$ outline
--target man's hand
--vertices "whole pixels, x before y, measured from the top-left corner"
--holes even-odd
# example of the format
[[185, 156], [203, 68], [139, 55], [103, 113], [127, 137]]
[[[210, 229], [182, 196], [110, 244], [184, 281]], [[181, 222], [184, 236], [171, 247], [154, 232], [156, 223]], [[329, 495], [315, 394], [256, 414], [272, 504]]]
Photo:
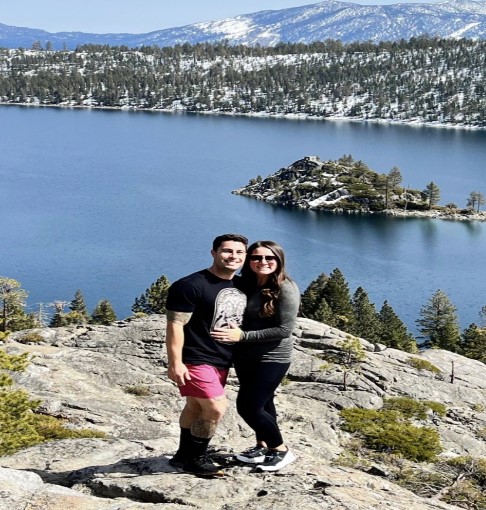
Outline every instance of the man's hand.
[[179, 363], [170, 364], [168, 368], [168, 376], [170, 380], [174, 382], [179, 386], [184, 386], [187, 381], [191, 380], [190, 374], [186, 366], [181, 362], [177, 362]]

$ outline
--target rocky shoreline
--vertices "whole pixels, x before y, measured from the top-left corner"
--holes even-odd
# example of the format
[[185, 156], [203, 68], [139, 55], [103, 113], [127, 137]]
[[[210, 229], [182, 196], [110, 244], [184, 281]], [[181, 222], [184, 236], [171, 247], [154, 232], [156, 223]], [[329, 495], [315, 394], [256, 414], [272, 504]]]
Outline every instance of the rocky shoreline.
[[[438, 204], [438, 186], [431, 191], [400, 187], [402, 176], [397, 168], [394, 175], [380, 174], [367, 167], [365, 163], [355, 160], [349, 155], [334, 161], [323, 161], [317, 156], [306, 156], [279, 170], [264, 179], [260, 176], [254, 178], [246, 185], [232, 191], [233, 194], [245, 196], [277, 206], [296, 209], [338, 214], [366, 215], [370, 214], [409, 218], [442, 219], [452, 221], [486, 221], [486, 212], [476, 210], [477, 203], [462, 209], [451, 203], [444, 206]], [[477, 199], [481, 206], [484, 202], [483, 195], [479, 194]]]

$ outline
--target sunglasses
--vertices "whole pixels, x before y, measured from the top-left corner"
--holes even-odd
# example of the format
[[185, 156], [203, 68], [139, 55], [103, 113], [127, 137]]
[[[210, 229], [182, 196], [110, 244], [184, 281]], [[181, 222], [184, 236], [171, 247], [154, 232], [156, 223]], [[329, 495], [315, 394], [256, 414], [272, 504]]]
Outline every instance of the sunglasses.
[[260, 255], [252, 255], [249, 257], [250, 261], [262, 262], [264, 260], [268, 262], [277, 261], [277, 257], [273, 255], [268, 256]]

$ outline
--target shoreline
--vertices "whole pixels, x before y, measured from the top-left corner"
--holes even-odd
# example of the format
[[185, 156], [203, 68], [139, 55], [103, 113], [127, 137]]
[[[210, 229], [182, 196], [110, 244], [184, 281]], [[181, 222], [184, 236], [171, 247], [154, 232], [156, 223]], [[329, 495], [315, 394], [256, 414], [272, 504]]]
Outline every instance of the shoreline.
[[0, 101], [0, 106], [13, 106], [43, 108], [75, 109], [86, 110], [101, 110], [131, 112], [159, 113], [172, 114], [205, 115], [262, 118], [266, 118], [305, 121], [322, 121], [368, 123], [390, 125], [397, 125], [421, 128], [423, 127], [444, 129], [480, 131], [486, 130], [486, 126], [474, 126], [459, 124], [455, 124], [424, 122], [417, 120], [396, 120], [376, 118], [374, 119], [364, 119], [339, 115], [322, 117], [305, 114], [274, 114], [263, 112], [256, 112], [242, 113], [236, 112], [202, 111], [196, 112], [181, 108], [162, 109], [160, 108], [139, 108], [131, 106], [103, 106], [60, 104], [54, 105], [50, 104], [30, 103], [4, 102]]

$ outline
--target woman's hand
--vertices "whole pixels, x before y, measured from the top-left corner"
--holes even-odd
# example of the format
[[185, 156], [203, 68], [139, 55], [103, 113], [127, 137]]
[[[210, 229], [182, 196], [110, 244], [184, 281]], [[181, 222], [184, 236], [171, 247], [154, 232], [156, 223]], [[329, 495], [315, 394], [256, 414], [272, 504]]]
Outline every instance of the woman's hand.
[[231, 324], [228, 328], [216, 328], [211, 332], [211, 336], [217, 341], [225, 343], [234, 343], [239, 342], [241, 337], [242, 331], [238, 326]]

